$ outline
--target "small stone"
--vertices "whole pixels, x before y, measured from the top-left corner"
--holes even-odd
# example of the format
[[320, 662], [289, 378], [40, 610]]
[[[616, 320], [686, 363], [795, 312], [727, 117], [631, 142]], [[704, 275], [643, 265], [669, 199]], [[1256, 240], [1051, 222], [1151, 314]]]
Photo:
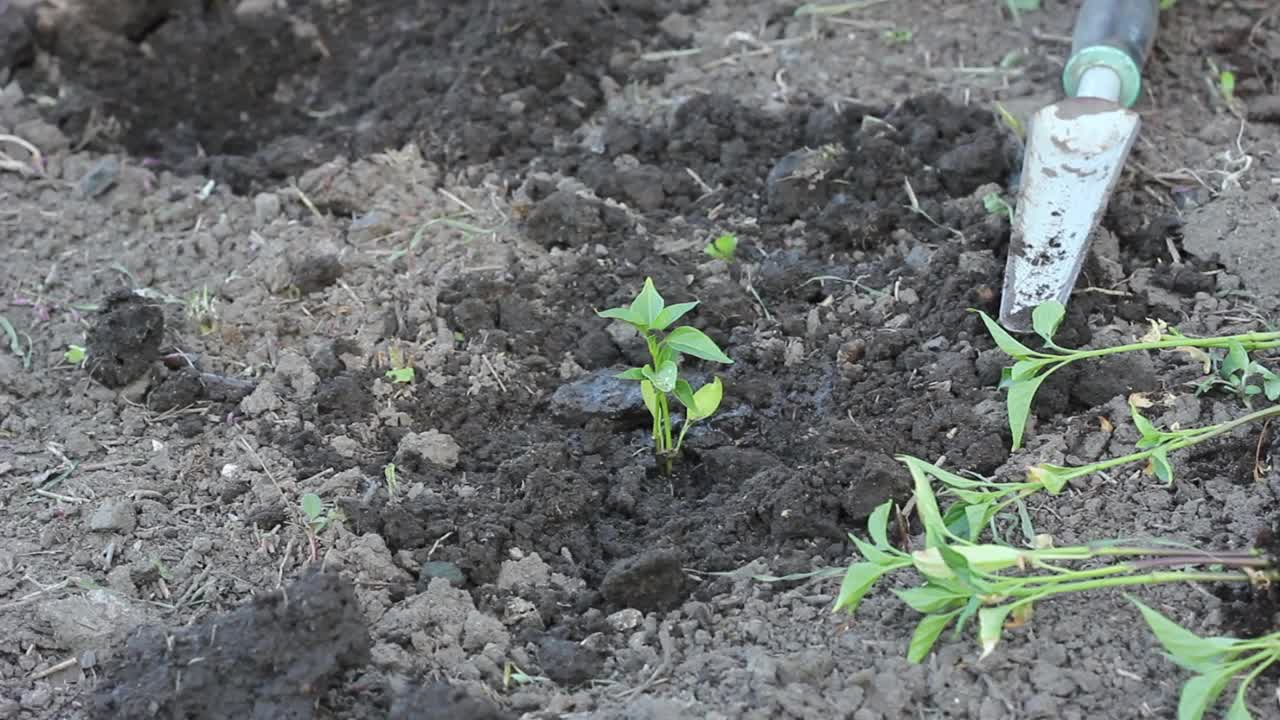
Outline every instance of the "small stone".
[[411, 472], [422, 471], [428, 465], [452, 470], [458, 464], [460, 455], [460, 445], [450, 436], [433, 429], [423, 433], [409, 433], [401, 440], [394, 459], [395, 464]]
[[639, 383], [616, 378], [617, 369], [603, 369], [583, 376], [573, 381], [559, 386], [551, 397], [550, 404], [553, 415], [564, 424], [581, 425], [593, 419], [601, 419], [620, 423], [625, 421], [643, 423], [648, 416], [642, 398]]
[[84, 198], [94, 198], [104, 193], [115, 184], [120, 174], [120, 163], [115, 157], [109, 156], [103, 158], [96, 163], [92, 167], [77, 183], [77, 193]]
[[281, 202], [279, 198], [276, 194], [267, 192], [257, 194], [254, 198], [254, 208], [255, 220], [260, 224], [266, 224], [277, 217], [281, 211]]
[[496, 583], [499, 589], [507, 589], [519, 587], [537, 587], [547, 585], [550, 581], [550, 567], [535, 553], [534, 553], [522, 559], [504, 561], [499, 571]]
[[538, 660], [545, 675], [558, 684], [569, 688], [586, 684], [601, 674], [603, 669], [603, 655], [599, 651], [576, 642], [546, 636], [538, 645]]
[[671, 609], [684, 599], [686, 592], [686, 580], [679, 557], [671, 550], [654, 550], [616, 562], [607, 573], [602, 583], [602, 591], [607, 600], [619, 606], [635, 608], [645, 612]]
[[90, 530], [96, 532], [117, 532], [126, 535], [133, 532], [136, 527], [136, 509], [130, 501], [122, 498], [115, 498], [104, 501], [96, 508], [89, 521]]
[[639, 626], [643, 620], [643, 614], [638, 610], [631, 608], [627, 608], [607, 616], [606, 621], [610, 627], [619, 632], [623, 632], [631, 630]]

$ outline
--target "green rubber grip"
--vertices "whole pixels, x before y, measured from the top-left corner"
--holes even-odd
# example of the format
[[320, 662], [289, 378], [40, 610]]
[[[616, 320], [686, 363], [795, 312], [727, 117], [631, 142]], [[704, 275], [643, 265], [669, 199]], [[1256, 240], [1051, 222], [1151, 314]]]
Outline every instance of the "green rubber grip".
[[1111, 69], [1119, 75], [1121, 82], [1120, 102], [1126, 107], [1132, 106], [1140, 96], [1142, 70], [1153, 46], [1158, 26], [1159, 0], [1085, 0], [1078, 14], [1073, 35], [1072, 51], [1063, 73], [1063, 85], [1068, 96], [1074, 97], [1078, 88], [1080, 79], [1087, 70], [1101, 65]]

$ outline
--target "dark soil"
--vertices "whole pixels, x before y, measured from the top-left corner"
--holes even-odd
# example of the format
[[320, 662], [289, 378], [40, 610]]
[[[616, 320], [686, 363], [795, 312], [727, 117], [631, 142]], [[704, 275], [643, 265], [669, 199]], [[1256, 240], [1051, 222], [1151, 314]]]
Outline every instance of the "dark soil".
[[[888, 102], [785, 86], [788, 76], [766, 72], [786, 102], [764, 103], [755, 84], [765, 63], [790, 63], [787, 46], [692, 67], [708, 74], [741, 63], [736, 85], [681, 80], [691, 70], [643, 54], [722, 44], [748, 20], [724, 22], [719, 5], [688, 1], [217, 3], [176, 0], [123, 4], [114, 16], [96, 2], [22, 20], [39, 53], [0, 55], [32, 100], [1, 107], [0, 128], [21, 127], [64, 142], [52, 158], [58, 181], [0, 174], [0, 199], [12, 196], [15, 238], [4, 275], [8, 316], [37, 331], [36, 374], [0, 364], [0, 440], [13, 448], [0, 473], [31, 478], [5, 490], [15, 542], [0, 603], [29, 603], [24, 577], [42, 577], [41, 593], [102, 584], [137, 612], [124, 658], [45, 694], [29, 677], [77, 648], [56, 633], [16, 624], [0, 651], [1, 697], [37, 709], [20, 717], [64, 717], [90, 696], [97, 717], [710, 717], [915, 717], [922, 707], [963, 717], [1093, 717], [1166, 712], [1178, 697], [1168, 669], [1121, 601], [1103, 594], [1090, 605], [1053, 607], [980, 668], [966, 643], [951, 643], [923, 667], [900, 660], [916, 617], [879, 590], [857, 618], [827, 619], [834, 586], [748, 580], [847, 564], [867, 515], [884, 500], [910, 498], [904, 453], [984, 476], [1017, 479], [1031, 459], [1083, 463], [1131, 449], [1126, 398], [1145, 393], [1168, 424], [1200, 424], [1240, 410], [1230, 399], [1170, 400], [1194, 374], [1185, 358], [1138, 355], [1060, 371], [1040, 389], [1027, 453], [1012, 456], [999, 379], [1005, 362], [973, 310], [997, 312], [1010, 222], [984, 199], [1014, 194], [1022, 149], [989, 106], [934, 81]], [[1143, 175], [1119, 190], [1057, 341], [1071, 347], [1131, 340], [1158, 318], [1208, 332], [1240, 323], [1239, 278], [1178, 248], [1184, 217]], [[1213, 546], [1253, 533], [1280, 480], [1250, 481], [1242, 433], [1181, 460], [1177, 489], [1160, 489], [1134, 471], [1032, 503], [1037, 525], [1065, 544], [1152, 532]], [[697, 382], [723, 377], [726, 397], [718, 415], [693, 427], [671, 477], [658, 471], [639, 390], [613, 375], [646, 361], [644, 344], [594, 312], [628, 302], [649, 276], [669, 302], [700, 301], [686, 321], [710, 335], [735, 361], [728, 367], [686, 359], [682, 370]], [[800, 25], [787, 10], [747, 4], [761, 37], [833, 42], [846, 33]], [[1258, 595], [1222, 597], [1227, 630], [1269, 630], [1274, 608]], [[124, 158], [118, 178], [103, 192], [63, 198], [104, 152]], [[61, 351], [87, 329], [88, 380], [67, 384]], [[735, 261], [710, 260], [702, 245], [724, 231], [741, 239]], [[323, 498], [325, 528], [309, 534], [299, 508], [304, 492]], [[176, 302], [202, 286], [218, 310], [200, 322]], [[1038, 59], [1017, 82], [1056, 83], [1056, 69]], [[0, 42], [17, 27], [0, 0]], [[416, 370], [409, 384], [385, 374], [404, 363]]]

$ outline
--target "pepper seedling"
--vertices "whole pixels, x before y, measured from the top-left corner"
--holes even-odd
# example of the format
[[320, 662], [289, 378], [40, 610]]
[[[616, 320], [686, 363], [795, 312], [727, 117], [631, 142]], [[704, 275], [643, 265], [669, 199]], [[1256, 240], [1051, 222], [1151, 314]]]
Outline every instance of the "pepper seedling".
[[[668, 305], [656, 289], [651, 278], [646, 278], [642, 290], [628, 306], [597, 311], [597, 316], [624, 322], [633, 327], [645, 341], [651, 362], [640, 368], [630, 368], [616, 377], [640, 383], [643, 401], [651, 416], [655, 453], [666, 473], [670, 473], [675, 458], [679, 453], [686, 434], [693, 423], [711, 416], [719, 407], [723, 394], [723, 386], [719, 376], [696, 390], [687, 380], [680, 377], [680, 362], [683, 355], [723, 364], [734, 363], [711, 338], [698, 329], [688, 326], [670, 327], [698, 305], [697, 301]], [[669, 398], [672, 394], [685, 407], [685, 415], [680, 432], [673, 442], [672, 423]]]

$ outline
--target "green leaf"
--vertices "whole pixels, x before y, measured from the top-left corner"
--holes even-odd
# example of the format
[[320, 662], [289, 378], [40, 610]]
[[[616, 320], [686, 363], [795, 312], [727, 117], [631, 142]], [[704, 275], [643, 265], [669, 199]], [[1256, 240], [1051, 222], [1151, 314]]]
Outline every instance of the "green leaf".
[[668, 360], [660, 365], [656, 371], [652, 370], [647, 365], [644, 372], [646, 379], [650, 381], [657, 390], [664, 393], [671, 392], [674, 390], [678, 379], [678, 366], [673, 362]]
[[656, 322], [665, 305], [665, 301], [657, 291], [651, 278], [646, 278], [642, 291], [630, 305], [630, 311], [639, 323], [643, 323], [646, 328], [652, 328]]
[[1017, 340], [984, 312], [980, 310], [972, 310], [980, 315], [989, 333], [999, 348], [1014, 359], [1023, 359], [1036, 355], [1033, 351]]
[[860, 555], [869, 562], [882, 566], [895, 560], [893, 557], [879, 548], [856, 537], [850, 534], [849, 537], [856, 547]]
[[621, 379], [635, 381], [640, 381], [645, 380], [647, 376], [642, 368], [631, 368], [623, 372], [615, 375], [616, 378]]
[[698, 306], [699, 302], [693, 301], [694, 302], [679, 303], [665, 307], [659, 314], [652, 325], [652, 329], [661, 331], [666, 329], [672, 324], [693, 309]]
[[1249, 357], [1247, 352], [1243, 345], [1239, 340], [1234, 339], [1229, 342], [1227, 355], [1220, 368], [1220, 375], [1226, 379], [1230, 379], [1237, 373], [1246, 370], [1249, 364]]
[[691, 421], [704, 419], [714, 414], [719, 407], [723, 397], [723, 386], [719, 377], [715, 377], [712, 382], [706, 384], [695, 392], [693, 398], [694, 404], [689, 410], [689, 417]]
[[883, 548], [890, 547], [887, 534], [888, 523], [894, 500], [888, 500], [877, 507], [871, 514], [868, 519], [867, 527], [869, 535], [878, 547]]
[[946, 527], [926, 472], [924, 466], [932, 467], [929, 463], [914, 457], [904, 455], [897, 458], [907, 465], [913, 480], [913, 488], [916, 499], [918, 513], [926, 531], [926, 544], [930, 547], [940, 544], [946, 533]]
[[1032, 314], [1033, 329], [1048, 345], [1053, 346], [1053, 337], [1059, 328], [1065, 314], [1065, 307], [1061, 302], [1051, 300], [1034, 307]]
[[1252, 716], [1246, 704], [1246, 696], [1248, 684], [1242, 683], [1235, 694], [1235, 698], [1231, 705], [1224, 720], [1252, 720]]
[[689, 326], [683, 326], [675, 329], [664, 339], [663, 343], [675, 351], [710, 361], [726, 364], [733, 364], [732, 360], [721, 350], [711, 338], [701, 331]]
[[84, 347], [72, 344], [68, 345], [68, 349], [64, 353], [64, 360], [68, 363], [74, 365], [78, 365], [85, 359], [86, 351]]
[[1021, 529], [1029, 547], [1034, 547], [1036, 543], [1036, 534], [1034, 526], [1025, 504], [1021, 498], [1017, 498], [1015, 503], [1019, 517]]
[[714, 258], [723, 260], [727, 262], [732, 260], [736, 251], [738, 244], [738, 240], [736, 236], [729, 233], [725, 233], [708, 243], [704, 250], [706, 254]]
[[314, 520], [322, 514], [323, 510], [323, 503], [320, 497], [313, 493], [307, 493], [302, 496], [301, 501], [301, 506], [303, 513], [307, 516], [308, 520]]
[[643, 321], [629, 308], [611, 308], [603, 311], [597, 311], [597, 315], [602, 318], [619, 320], [635, 326], [641, 325]]
[[1151, 454], [1151, 463], [1153, 472], [1156, 477], [1168, 485], [1173, 484], [1173, 469], [1168, 457], [1168, 451], [1164, 448], [1158, 448]]
[[686, 409], [692, 409], [696, 406], [696, 402], [691, 384], [686, 380], [681, 378], [676, 381], [674, 392], [676, 397]]
[[936, 615], [928, 615], [921, 619], [916, 628], [910, 641], [907, 659], [911, 664], [918, 664], [927, 656], [941, 634], [952, 621], [961, 611], [957, 610], [948, 613]]
[[958, 601], [962, 601], [968, 596], [955, 593], [945, 588], [931, 584], [905, 590], [892, 590], [900, 599], [914, 610], [923, 614], [927, 614], [944, 611], [952, 608]]
[[1206, 674], [1197, 675], [1184, 683], [1179, 699], [1177, 714], [1178, 720], [1201, 720], [1208, 709], [1222, 693], [1233, 674], [1233, 669], [1229, 667]]
[[1162, 439], [1162, 434], [1154, 425], [1151, 421], [1144, 417], [1134, 403], [1129, 403], [1132, 421], [1139, 432], [1143, 441], [1138, 444], [1139, 447], [1143, 447], [1143, 442], [1153, 444], [1158, 444]]
[[1046, 462], [1028, 469], [1028, 477], [1030, 481], [1042, 484], [1046, 491], [1053, 495], [1059, 495], [1067, 484], [1067, 473], [1071, 472], [1072, 468], [1055, 465]]
[[1013, 382], [1009, 387], [1006, 400], [1008, 420], [1012, 436], [1012, 450], [1020, 450], [1032, 402], [1039, 387], [1049, 375], [1045, 374], [1032, 379]]
[[1048, 359], [1023, 359], [1016, 362], [1009, 371], [1009, 381], [1019, 381], [1028, 379], [1032, 377], [1042, 368], [1054, 360]]
[[659, 419], [659, 410], [657, 400], [657, 393], [652, 382], [647, 379], [641, 381], [641, 390], [643, 402], [654, 419]]
[[982, 650], [980, 658], [985, 658], [995, 649], [1002, 635], [1004, 622], [1013, 607], [1012, 603], [1001, 606], [984, 608], [978, 611], [979, 627], [979, 638]]
[[1205, 673], [1218, 667], [1235, 643], [1234, 639], [1221, 637], [1211, 637], [1203, 638], [1193, 633], [1132, 597], [1127, 598], [1138, 608], [1157, 639], [1165, 649], [1169, 657], [1178, 665], [1194, 672]]
[[983, 504], [979, 505], [965, 505], [965, 516], [968, 533], [966, 539], [970, 541], [975, 541], [986, 526], [990, 519], [990, 515], [993, 511], [993, 504]]
[[937, 549], [946, 565], [960, 582], [977, 590], [981, 590], [984, 585], [981, 581], [973, 572], [965, 555], [946, 544], [939, 544]]
[[1264, 392], [1268, 401], [1274, 402], [1280, 399], [1280, 376], [1266, 368], [1262, 368], [1261, 374], [1264, 379]]
[[868, 562], [853, 563], [846, 571], [833, 611], [845, 610], [850, 613], [854, 612], [865, 595], [879, 578], [892, 568]]

